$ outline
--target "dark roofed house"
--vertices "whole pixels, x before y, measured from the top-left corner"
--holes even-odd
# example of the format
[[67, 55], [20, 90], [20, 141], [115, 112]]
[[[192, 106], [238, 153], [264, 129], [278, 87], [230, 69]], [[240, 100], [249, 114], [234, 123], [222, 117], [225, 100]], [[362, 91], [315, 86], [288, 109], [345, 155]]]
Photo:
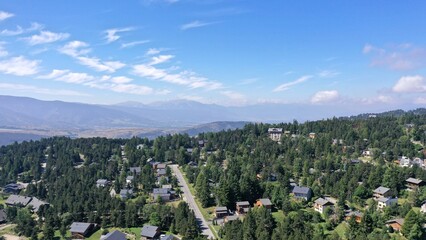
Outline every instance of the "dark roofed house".
[[377, 188], [373, 191], [373, 195], [376, 201], [377, 200], [380, 198], [384, 198], [391, 197], [392, 195], [392, 193], [389, 188], [383, 187], [381, 186]]
[[170, 189], [168, 188], [154, 188], [151, 195], [154, 200], [155, 201], [160, 198], [161, 198], [162, 201], [170, 201], [171, 197]]
[[166, 174], [166, 169], [157, 169], [157, 176], [159, 177], [167, 175]]
[[6, 200], [5, 204], [9, 206], [19, 206], [26, 207], [32, 199], [31, 197], [22, 196], [18, 195], [10, 195], [8, 199]]
[[27, 205], [32, 206], [33, 211], [36, 213], [39, 211], [40, 207], [47, 205], [50, 205], [46, 202], [42, 201], [35, 197], [33, 197], [29, 204]]
[[101, 236], [100, 240], [126, 240], [127, 238], [126, 239], [126, 234], [123, 233], [117, 230], [114, 231], [109, 233], [105, 235]]
[[247, 201], [243, 201], [239, 202], [236, 202], [236, 213], [239, 214], [244, 214], [248, 213], [248, 212], [250, 209], [250, 203]]
[[292, 193], [296, 199], [303, 199], [307, 201], [309, 201], [311, 199], [312, 195], [312, 191], [311, 189], [307, 187], [303, 187], [295, 186], [292, 191]]
[[216, 218], [222, 218], [228, 215], [228, 211], [227, 207], [223, 207], [219, 206], [220, 207], [216, 207], [214, 210]]
[[93, 230], [94, 228], [94, 224], [92, 223], [77, 222], [73, 222], [70, 227], [71, 237], [74, 239], [83, 239], [89, 236]]
[[425, 185], [425, 182], [421, 181], [423, 180], [413, 178], [409, 178], [406, 180], [406, 184], [407, 190], [411, 191], [415, 191], [420, 187]]
[[133, 197], [133, 190], [131, 189], [122, 189], [119, 194], [121, 199], [125, 200], [129, 198]]
[[141, 234], [142, 240], [158, 239], [158, 237], [160, 234], [159, 227], [156, 226], [146, 225], [142, 227]]
[[140, 174], [141, 172], [141, 167], [130, 167], [130, 172], [136, 174]]
[[167, 165], [168, 164], [160, 163], [156, 165], [156, 169], [166, 169]]
[[3, 193], [10, 194], [17, 194], [22, 190], [23, 186], [19, 184], [15, 183], [11, 183], [6, 185], [3, 187]]
[[7, 222], [7, 215], [5, 209], [0, 209], [0, 224]]
[[161, 240], [174, 240], [175, 239], [173, 235], [163, 235], [165, 236], [161, 236], [160, 239]]
[[224, 219], [223, 223], [228, 223], [226, 222], [234, 221], [239, 219], [239, 216], [235, 215], [231, 215], [233, 216], [226, 216]]
[[271, 199], [265, 198], [263, 199], [258, 199], [255, 204], [255, 206], [260, 207], [265, 207], [267, 209], [272, 209], [272, 204], [270, 200]]

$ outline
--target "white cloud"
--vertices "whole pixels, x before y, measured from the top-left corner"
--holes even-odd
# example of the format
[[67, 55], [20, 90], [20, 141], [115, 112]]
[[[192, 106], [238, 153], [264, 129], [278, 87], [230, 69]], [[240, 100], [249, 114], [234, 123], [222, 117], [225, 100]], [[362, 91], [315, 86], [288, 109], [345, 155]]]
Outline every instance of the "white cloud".
[[22, 38], [25, 40], [31, 45], [36, 45], [50, 43], [67, 39], [70, 35], [71, 34], [65, 33], [56, 33], [48, 31], [41, 31], [39, 35], [31, 35], [33, 36], [26, 38]]
[[52, 72], [46, 75], [43, 75], [37, 77], [40, 79], [54, 79], [64, 75], [70, 72], [69, 70], [63, 70], [56, 69], [52, 70]]
[[124, 67], [126, 65], [125, 64], [118, 61], [107, 61], [103, 62], [99, 59], [98, 58], [84, 57], [76, 57], [80, 64], [84, 65], [93, 69], [97, 71], [103, 72], [104, 71], [110, 72], [112, 73], [119, 69]]
[[80, 84], [89, 82], [95, 80], [95, 77], [92, 76], [86, 73], [81, 73], [71, 72], [55, 79], [56, 80], [65, 82], [69, 83]]
[[18, 84], [0, 83], [0, 90], [17, 91], [29, 93], [45, 94], [49, 95], [70, 96], [89, 96], [86, 94], [70, 90], [52, 89], [42, 88], [30, 85]]
[[285, 91], [289, 89], [293, 86], [304, 82], [312, 78], [312, 76], [308, 75], [304, 75], [306, 76], [303, 76], [294, 81], [282, 84], [283, 85], [280, 85], [273, 90], [273, 92], [276, 92]]
[[146, 53], [146, 55], [155, 55], [160, 53], [162, 51], [160, 49], [152, 48], [150, 48]]
[[2, 73], [14, 75], [19, 76], [25, 76], [32, 75], [38, 73], [40, 61], [36, 60], [29, 60], [22, 56], [18, 56], [20, 57], [14, 57], [6, 60], [0, 61], [0, 72]]
[[125, 76], [119, 76], [117, 77], [113, 77], [108, 80], [111, 81], [113, 83], [119, 84], [123, 84], [128, 83], [133, 81], [134, 80]]
[[91, 49], [87, 47], [90, 46], [86, 43], [81, 41], [73, 41], [68, 43], [58, 50], [62, 53], [73, 57], [77, 57], [88, 53], [92, 50]]
[[423, 77], [419, 75], [414, 75], [416, 76], [405, 76], [400, 78], [397, 83], [393, 86], [392, 90], [395, 92], [400, 93], [415, 93], [426, 92], [426, 83], [424, 77]]
[[31, 25], [30, 27], [25, 29], [18, 25], [16, 28], [16, 30], [11, 30], [5, 29], [0, 32], [0, 35], [5, 36], [14, 36], [29, 32], [36, 31], [43, 29], [43, 25], [42, 25], [38, 23], [31, 23]]
[[332, 78], [339, 75], [340, 73], [336, 71], [332, 70], [324, 70], [320, 71], [317, 75], [319, 76], [317, 77], [324, 78]]
[[121, 48], [128, 48], [143, 44], [150, 42], [150, 40], [144, 40], [140, 41], [135, 41], [127, 43], [125, 43], [121, 44]]
[[217, 22], [202, 22], [197, 20], [186, 24], [185, 24], [180, 27], [181, 30], [186, 30], [196, 28], [202, 27], [214, 24]]
[[0, 21], [1, 21], [5, 20], [14, 16], [14, 14], [12, 13], [7, 12], [3, 11], [0, 11]]
[[155, 65], [163, 63], [168, 61], [175, 57], [174, 55], [158, 55], [160, 56], [155, 56], [151, 58], [151, 63], [150, 61], [149, 65]]
[[314, 94], [312, 98], [311, 97], [311, 102], [315, 104], [326, 103], [335, 101], [339, 99], [339, 95], [338, 91], [334, 90], [329, 90], [331, 91], [320, 91]]
[[230, 90], [225, 91], [222, 91], [219, 93], [229, 98], [231, 102], [227, 101], [227, 105], [243, 105], [247, 103], [248, 102], [247, 97], [242, 94], [234, 91], [228, 91]]
[[134, 28], [130, 27], [126, 27], [128, 28], [120, 28], [108, 29], [105, 31], [106, 35], [105, 37], [107, 41], [107, 43], [111, 43], [119, 39], [121, 37], [116, 33], [125, 32], [126, 32], [134, 30]]

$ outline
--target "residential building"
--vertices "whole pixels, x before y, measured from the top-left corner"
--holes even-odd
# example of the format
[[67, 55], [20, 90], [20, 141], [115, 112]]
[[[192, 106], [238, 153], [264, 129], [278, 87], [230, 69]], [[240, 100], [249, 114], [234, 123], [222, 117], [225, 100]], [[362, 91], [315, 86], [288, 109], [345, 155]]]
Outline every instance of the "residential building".
[[269, 128], [268, 131], [269, 136], [271, 140], [278, 142], [281, 140], [282, 135], [283, 131], [282, 128]]
[[170, 201], [172, 197], [171, 191], [172, 192], [170, 188], [154, 188], [151, 194], [152, 197], [154, 201], [157, 201], [160, 197], [161, 201]]
[[240, 215], [248, 213], [248, 212], [250, 209], [250, 203], [247, 201], [242, 201], [240, 202], [236, 202], [236, 213]]
[[293, 196], [297, 199], [309, 201], [311, 199], [312, 195], [312, 190], [310, 188], [306, 187], [295, 186], [292, 191]]
[[232, 221], [238, 220], [240, 218], [236, 215], [232, 215], [230, 216], [226, 216], [224, 219], [223, 223], [226, 223]]
[[267, 209], [271, 210], [272, 208], [272, 204], [269, 198], [265, 198], [263, 199], [258, 199], [255, 204], [255, 206], [260, 207], [265, 207]]
[[373, 192], [373, 196], [375, 200], [378, 200], [380, 198], [384, 198], [391, 197], [392, 195], [392, 193], [390, 189], [385, 187], [379, 186], [381, 187], [376, 188]]
[[134, 176], [127, 176], [126, 181], [127, 184], [131, 184], [133, 181], [134, 180]]
[[10, 195], [6, 201], [5, 204], [8, 206], [15, 206], [26, 207], [32, 199], [31, 197], [22, 196], [18, 195]]
[[148, 225], [144, 225], [141, 231], [141, 239], [144, 240], [158, 239], [160, 234], [160, 232], [159, 227], [155, 226]]
[[345, 220], [348, 221], [353, 217], [357, 223], [360, 223], [362, 219], [363, 215], [364, 214], [358, 211], [354, 211], [348, 210], [350, 211], [345, 211]]
[[9, 194], [19, 194], [19, 193], [23, 188], [24, 187], [20, 184], [15, 183], [11, 183], [9, 184], [8, 184], [4, 186], [2, 191], [4, 192], [2, 193]]
[[402, 228], [402, 227], [404, 224], [404, 219], [400, 218], [395, 218], [397, 219], [392, 219], [386, 222], [386, 226], [391, 227], [392, 227], [394, 231], [400, 232]]
[[310, 133], [309, 134], [309, 138], [311, 139], [315, 139], [316, 137], [316, 133], [312, 132]]
[[120, 193], [119, 194], [121, 199], [124, 200], [128, 199], [133, 197], [133, 190], [131, 189], [121, 189]]
[[28, 206], [31, 206], [33, 211], [33, 212], [38, 213], [38, 212], [42, 206], [49, 205], [49, 203], [42, 201], [35, 197], [32, 197], [32, 199], [29, 203]]
[[398, 201], [398, 199], [396, 198], [390, 198], [382, 197], [377, 200], [378, 202], [377, 208], [381, 210], [385, 208], [386, 207], [393, 205], [396, 205]]
[[410, 167], [412, 166], [412, 162], [410, 158], [403, 156], [399, 159], [400, 165], [399, 163], [400, 167]]
[[123, 233], [117, 230], [114, 231], [109, 233], [105, 235], [102, 235], [100, 239], [101, 240], [126, 240], [127, 238], [126, 239], [126, 234]]
[[70, 227], [71, 237], [73, 239], [84, 239], [90, 235], [94, 229], [95, 225], [92, 223], [77, 222], [73, 222]]
[[228, 211], [227, 207], [223, 207], [219, 206], [220, 207], [216, 207], [214, 210], [215, 216], [217, 218], [222, 218], [226, 216], [228, 216]]
[[157, 171], [157, 177], [159, 177], [166, 176], [167, 172], [166, 173], [166, 169], [162, 168], [163, 169], [159, 169], [155, 170]]
[[160, 238], [160, 240], [174, 240], [175, 239], [173, 235], [161, 235]]
[[103, 187], [105, 187], [109, 185], [111, 183], [106, 179], [98, 179], [96, 183], [96, 185], [98, 188]]
[[136, 175], [141, 173], [141, 167], [130, 167], [130, 171], [131, 173]]
[[314, 201], [314, 210], [322, 214], [324, 214], [326, 209], [328, 208], [332, 209], [334, 208], [334, 204], [331, 202], [325, 199], [320, 197]]
[[406, 184], [407, 190], [412, 191], [416, 191], [420, 187], [425, 185], [425, 182], [420, 179], [410, 178], [409, 178], [406, 180]]

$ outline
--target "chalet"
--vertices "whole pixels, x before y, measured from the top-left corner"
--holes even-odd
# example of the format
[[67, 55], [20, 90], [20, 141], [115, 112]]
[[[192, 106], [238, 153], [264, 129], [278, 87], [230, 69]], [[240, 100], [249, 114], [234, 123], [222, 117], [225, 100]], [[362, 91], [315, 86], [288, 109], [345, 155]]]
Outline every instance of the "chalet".
[[129, 199], [127, 198], [132, 198], [133, 196], [133, 190], [131, 189], [122, 189], [119, 194], [121, 199], [124, 200]]
[[23, 188], [24, 187], [20, 184], [15, 183], [12, 183], [8, 184], [4, 186], [2, 191], [4, 192], [2, 193], [9, 194], [18, 194]]
[[29, 204], [27, 205], [32, 207], [32, 211], [36, 213], [38, 213], [38, 212], [42, 206], [49, 205], [49, 203], [42, 201], [35, 197], [33, 197]]
[[242, 201], [240, 202], [236, 202], [236, 213], [240, 215], [248, 213], [248, 212], [250, 209], [250, 203], [247, 201]]
[[281, 138], [283, 132], [282, 128], [269, 128], [268, 130], [269, 138], [274, 141], [278, 142], [282, 139]]
[[421, 181], [423, 180], [412, 178], [408, 178], [406, 181], [406, 186], [408, 191], [416, 191], [420, 187], [425, 185], [425, 182]]
[[410, 158], [403, 156], [399, 159], [399, 166], [402, 167], [410, 167], [412, 166], [412, 162]]
[[392, 195], [392, 193], [390, 189], [385, 187], [379, 186], [381, 187], [379, 187], [373, 191], [373, 196], [375, 200], [378, 200], [380, 198], [384, 198], [391, 197]]
[[359, 223], [361, 222], [363, 215], [364, 214], [358, 211], [346, 211], [345, 214], [345, 220], [348, 221], [353, 217], [354, 217], [356, 222]]
[[396, 205], [398, 201], [398, 199], [396, 198], [390, 198], [382, 197], [378, 199], [377, 198], [378, 203], [377, 208], [381, 210], [385, 208], [386, 207], [393, 205]]
[[84, 239], [90, 235], [94, 229], [95, 225], [92, 223], [77, 222], [73, 222], [70, 227], [71, 237], [73, 239]]
[[117, 230], [114, 231], [109, 233], [105, 235], [102, 235], [100, 238], [100, 240], [126, 240], [127, 238], [126, 239], [126, 234], [123, 233]]
[[324, 214], [326, 208], [334, 208], [334, 204], [331, 202], [323, 198], [319, 198], [314, 201], [314, 210], [322, 214]]
[[141, 173], [141, 167], [130, 167], [129, 169], [130, 173], [135, 174], [133, 175], [137, 175]]
[[134, 176], [127, 176], [126, 181], [127, 184], [131, 184], [133, 181], [134, 180]]
[[263, 199], [258, 199], [255, 204], [255, 206], [260, 207], [265, 207], [265, 208], [270, 210], [271, 208], [272, 210], [272, 204], [270, 200], [271, 199], [265, 198]]
[[2, 224], [6, 222], [7, 222], [7, 217], [6, 210], [4, 209], [0, 209], [0, 224]]
[[148, 225], [144, 225], [141, 231], [141, 239], [144, 240], [158, 239], [160, 232], [159, 227], [155, 226]]
[[312, 132], [310, 133], [309, 134], [309, 138], [311, 139], [315, 139], [316, 137], [316, 133]]
[[312, 195], [312, 191], [311, 189], [307, 187], [303, 187], [295, 186], [292, 191], [293, 196], [297, 199], [303, 199], [307, 201], [309, 201], [311, 199]]
[[373, 156], [372, 155], [372, 151], [370, 150], [365, 150], [362, 152], [362, 156], [367, 157]]
[[170, 201], [171, 197], [170, 189], [168, 188], [154, 188], [151, 195], [154, 201], [159, 200], [157, 199], [161, 198], [161, 201]]
[[386, 222], [386, 226], [391, 227], [392, 227], [394, 231], [398, 231], [399, 232], [401, 231], [402, 227], [404, 224], [404, 219], [400, 218], [396, 218], [398, 219], [392, 219]]
[[228, 216], [228, 211], [227, 207], [216, 207], [214, 210], [214, 211], [216, 218], [222, 218], [226, 216]]
[[98, 179], [96, 183], [96, 185], [98, 188], [103, 187], [105, 187], [109, 185], [111, 183], [106, 179]]
[[238, 220], [240, 218], [236, 215], [231, 215], [233, 216], [226, 216], [224, 219], [223, 223], [226, 223], [232, 221]]
[[163, 235], [165, 236], [161, 235], [160, 238], [160, 240], [174, 240], [175, 239], [173, 235]]
[[26, 207], [32, 199], [31, 197], [22, 196], [18, 195], [10, 195], [6, 201], [5, 204], [8, 206], [15, 206]]
[[157, 169], [157, 176], [159, 177], [166, 176], [167, 172], [166, 173], [166, 169], [162, 168], [164, 169]]

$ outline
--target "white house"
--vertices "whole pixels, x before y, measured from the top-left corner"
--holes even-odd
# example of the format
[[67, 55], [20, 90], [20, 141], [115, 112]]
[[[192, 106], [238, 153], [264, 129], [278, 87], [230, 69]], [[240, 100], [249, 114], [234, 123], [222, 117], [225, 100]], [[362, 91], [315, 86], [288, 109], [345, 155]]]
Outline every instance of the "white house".
[[412, 162], [410, 158], [403, 156], [402, 156], [400, 160], [400, 167], [410, 167], [412, 166]]
[[269, 128], [268, 131], [269, 137], [274, 141], [278, 142], [282, 139], [281, 138], [283, 132], [282, 128]]
[[377, 208], [380, 209], [384, 209], [386, 207], [397, 204], [398, 200], [397, 198], [390, 198], [382, 197], [378, 199], [378, 204]]

